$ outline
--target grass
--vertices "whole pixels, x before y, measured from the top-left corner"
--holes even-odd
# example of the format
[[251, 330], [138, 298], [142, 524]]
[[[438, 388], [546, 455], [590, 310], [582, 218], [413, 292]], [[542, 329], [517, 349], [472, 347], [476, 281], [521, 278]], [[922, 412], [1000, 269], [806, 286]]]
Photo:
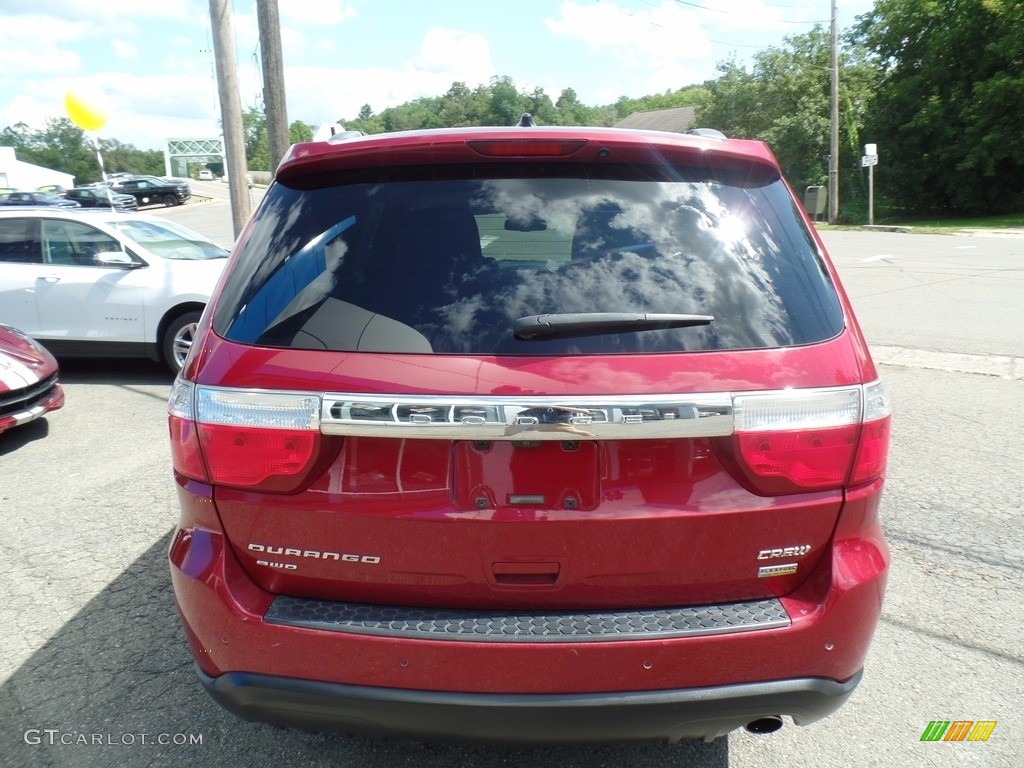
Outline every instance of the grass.
[[917, 220], [898, 222], [902, 225], [910, 226], [916, 229], [923, 228], [949, 230], [966, 229], [993, 229], [1013, 227], [1024, 227], [1024, 213], [1020, 214], [1009, 214], [997, 216], [974, 218], [960, 218], [937, 220]]

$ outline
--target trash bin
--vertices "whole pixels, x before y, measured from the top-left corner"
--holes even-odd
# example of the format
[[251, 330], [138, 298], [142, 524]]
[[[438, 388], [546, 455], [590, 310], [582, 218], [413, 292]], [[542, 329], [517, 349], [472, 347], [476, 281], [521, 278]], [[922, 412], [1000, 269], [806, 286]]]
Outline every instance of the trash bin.
[[828, 203], [828, 188], [825, 186], [808, 186], [805, 191], [804, 196], [804, 203], [805, 209], [815, 222], [818, 216], [820, 216], [826, 212]]

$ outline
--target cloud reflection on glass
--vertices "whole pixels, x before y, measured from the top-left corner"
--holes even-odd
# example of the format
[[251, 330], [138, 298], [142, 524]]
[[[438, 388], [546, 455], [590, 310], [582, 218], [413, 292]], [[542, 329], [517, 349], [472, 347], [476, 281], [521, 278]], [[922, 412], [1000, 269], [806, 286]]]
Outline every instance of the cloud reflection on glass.
[[[228, 336], [282, 347], [295, 344], [304, 319], [317, 315], [318, 328], [336, 307], [352, 305], [412, 327], [427, 339], [434, 353], [477, 354], [568, 354], [759, 348], [808, 343], [833, 336], [843, 327], [838, 306], [808, 313], [806, 297], [828, 282], [811, 240], [777, 206], [792, 206], [780, 181], [763, 186], [728, 185], [719, 181], [575, 178], [529, 178], [360, 184], [305, 191], [283, 189], [268, 200], [260, 224], [245, 247], [266, 253], [254, 269], [266, 275], [252, 297], [233, 297], [245, 306]], [[558, 313], [684, 313], [714, 315], [714, 322], [703, 326], [521, 341], [512, 338], [512, 323], [520, 317]]]

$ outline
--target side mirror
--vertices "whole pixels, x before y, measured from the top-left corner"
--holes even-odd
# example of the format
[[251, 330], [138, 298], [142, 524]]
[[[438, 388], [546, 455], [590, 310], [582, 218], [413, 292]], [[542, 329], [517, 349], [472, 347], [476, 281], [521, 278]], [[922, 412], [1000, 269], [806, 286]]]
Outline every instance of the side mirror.
[[94, 255], [94, 260], [96, 264], [109, 267], [127, 269], [134, 269], [142, 267], [142, 263], [136, 261], [124, 251], [115, 251], [98, 253]]

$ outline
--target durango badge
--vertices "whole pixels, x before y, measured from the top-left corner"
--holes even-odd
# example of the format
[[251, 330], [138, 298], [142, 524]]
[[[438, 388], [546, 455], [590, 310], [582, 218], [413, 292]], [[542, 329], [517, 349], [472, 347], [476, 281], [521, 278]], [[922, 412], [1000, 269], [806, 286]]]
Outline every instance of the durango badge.
[[[303, 549], [278, 547], [260, 544], [251, 543], [247, 546], [249, 551], [274, 555], [280, 555], [323, 560], [331, 560], [350, 563], [379, 564], [381, 560], [380, 556]], [[259, 559], [256, 564], [263, 565], [268, 565], [272, 567], [283, 567], [278, 563], [268, 563]], [[288, 570], [294, 570], [294, 566]]]

